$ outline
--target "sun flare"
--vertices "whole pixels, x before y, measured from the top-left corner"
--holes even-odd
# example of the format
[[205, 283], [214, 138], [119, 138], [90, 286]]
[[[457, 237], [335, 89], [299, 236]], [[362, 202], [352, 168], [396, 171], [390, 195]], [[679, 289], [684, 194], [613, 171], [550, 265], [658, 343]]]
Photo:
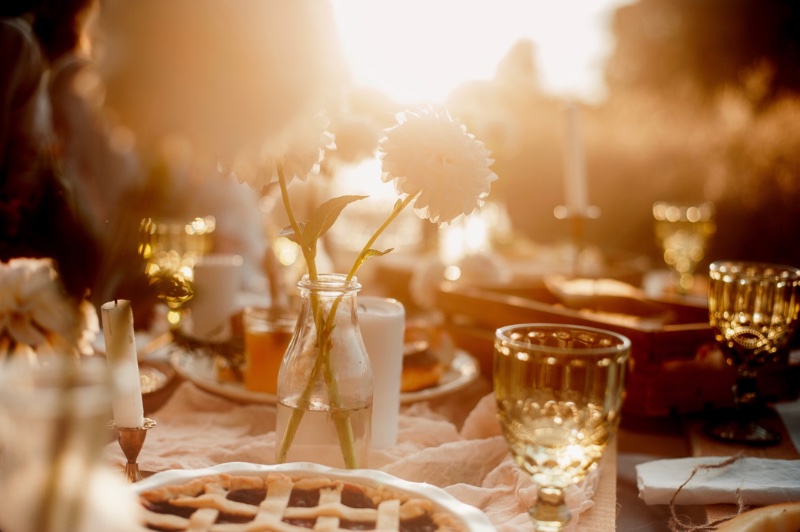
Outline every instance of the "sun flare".
[[519, 39], [528, 38], [534, 42], [539, 78], [544, 91], [571, 95], [587, 99], [600, 99], [603, 95], [601, 76], [603, 58], [610, 51], [611, 41], [607, 28], [610, 14], [623, 0], [566, 0], [559, 2], [540, 2], [516, 0], [501, 0], [463, 3], [457, 0], [333, 0], [340, 38], [356, 84], [372, 87], [403, 103], [441, 103], [453, 89], [465, 81], [491, 79], [500, 60]]

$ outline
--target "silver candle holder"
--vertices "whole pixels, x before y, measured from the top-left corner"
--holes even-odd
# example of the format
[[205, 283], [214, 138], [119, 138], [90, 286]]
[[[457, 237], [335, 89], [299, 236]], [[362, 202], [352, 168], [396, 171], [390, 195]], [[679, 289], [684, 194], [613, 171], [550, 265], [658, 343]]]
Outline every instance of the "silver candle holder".
[[144, 443], [146, 436], [148, 430], [156, 426], [156, 422], [149, 418], [145, 418], [142, 427], [117, 427], [112, 421], [110, 425], [117, 433], [117, 440], [127, 460], [125, 468], [125, 475], [126, 479], [129, 483], [133, 483], [142, 479], [143, 475], [138, 466], [137, 460]]

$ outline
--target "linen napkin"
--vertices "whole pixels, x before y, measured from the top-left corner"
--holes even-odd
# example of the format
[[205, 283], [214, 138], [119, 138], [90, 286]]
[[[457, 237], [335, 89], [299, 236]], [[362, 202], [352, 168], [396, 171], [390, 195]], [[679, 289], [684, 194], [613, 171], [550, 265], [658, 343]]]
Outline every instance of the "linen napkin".
[[746, 505], [761, 506], [776, 503], [800, 500], [800, 460], [783, 460], [748, 457], [694, 457], [686, 458], [657, 460], [636, 465], [639, 496], [647, 504], [669, 504], [676, 491], [680, 488], [674, 502], [681, 505], [736, 504], [739, 496]]

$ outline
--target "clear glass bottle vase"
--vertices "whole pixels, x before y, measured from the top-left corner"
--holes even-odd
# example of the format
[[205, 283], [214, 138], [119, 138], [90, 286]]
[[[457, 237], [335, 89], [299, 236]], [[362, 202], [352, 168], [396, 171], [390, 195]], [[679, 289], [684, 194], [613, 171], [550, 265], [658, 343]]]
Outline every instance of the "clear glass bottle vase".
[[302, 303], [295, 332], [284, 356], [279, 373], [277, 395], [276, 461], [280, 463], [291, 462], [313, 462], [328, 466], [352, 469], [368, 467], [371, 432], [371, 418], [373, 391], [371, 364], [360, 333], [357, 308], [357, 294], [362, 287], [355, 278], [348, 280], [342, 274], [322, 274], [314, 281], [306, 274], [298, 284]]

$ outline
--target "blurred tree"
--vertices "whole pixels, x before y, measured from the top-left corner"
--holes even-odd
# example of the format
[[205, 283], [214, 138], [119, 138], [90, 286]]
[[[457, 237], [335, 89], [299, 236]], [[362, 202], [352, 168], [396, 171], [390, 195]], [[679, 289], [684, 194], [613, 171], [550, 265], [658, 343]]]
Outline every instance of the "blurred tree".
[[771, 74], [759, 97], [764, 104], [786, 93], [800, 94], [800, 3], [796, 0], [641, 0], [636, 3], [621, 7], [615, 14], [612, 25], [616, 46], [607, 64], [605, 75], [610, 93], [622, 89], [640, 89], [664, 94], [691, 93], [703, 100], [711, 99], [725, 86], [743, 86], [748, 73], [757, 69], [766, 70]]
[[[662, 199], [686, 193], [712, 200], [717, 206], [718, 230], [705, 261], [727, 258], [800, 264], [800, 226], [797, 222], [797, 206], [800, 202], [800, 128], [796, 125], [800, 116], [800, 3], [796, 0], [640, 0], [617, 10], [611, 27], [617, 41], [605, 69], [609, 98], [598, 113], [606, 133], [594, 150], [601, 154], [616, 154], [608, 168], [609, 190], [634, 190], [647, 201], [638, 202], [639, 219], [645, 221], [645, 208], [652, 198]], [[658, 184], [646, 183], [643, 174]], [[644, 242], [645, 232], [640, 233], [638, 242]]]
[[504, 204], [514, 227], [519, 233], [540, 243], [566, 239], [569, 229], [552, 215], [554, 207], [563, 203], [561, 131], [563, 116], [562, 104], [560, 100], [544, 93], [541, 88], [534, 41], [522, 39], [514, 43], [498, 64], [493, 77], [489, 80], [469, 81], [456, 88], [449, 96], [447, 102], [448, 109], [490, 150], [495, 161], [492, 168], [501, 178], [493, 184], [489, 201]]

